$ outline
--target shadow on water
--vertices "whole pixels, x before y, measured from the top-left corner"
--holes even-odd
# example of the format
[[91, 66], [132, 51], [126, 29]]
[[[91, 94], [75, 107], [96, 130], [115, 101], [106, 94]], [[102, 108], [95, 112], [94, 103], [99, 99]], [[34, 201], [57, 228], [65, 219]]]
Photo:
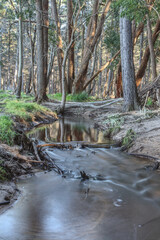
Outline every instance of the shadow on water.
[[[41, 173], [27, 180], [21, 180], [19, 186], [22, 190], [23, 194], [21, 198], [16, 202], [12, 208], [0, 216], [0, 239], [11, 240], [83, 240], [160, 240], [160, 180], [159, 173], [144, 170], [143, 166], [147, 164], [146, 160], [140, 160], [113, 149], [108, 149], [98, 148], [93, 150], [89, 148], [82, 149], [77, 147], [73, 150], [63, 149], [65, 150], [53, 149], [46, 150], [55, 159], [56, 163], [71, 171], [75, 177], [77, 172], [83, 170], [94, 178], [84, 181], [74, 178], [63, 178], [52, 172], [46, 174]], [[83, 123], [83, 130], [80, 135], [84, 137], [83, 140], [87, 139], [91, 142], [104, 142], [100, 138], [95, 130], [87, 123]], [[58, 131], [51, 126], [49, 137], [45, 132], [43, 140], [53, 141], [54, 136], [51, 132], [53, 131], [56, 136], [55, 141], [57, 141]], [[68, 124], [71, 130], [72, 139], [78, 141], [73, 131], [78, 122], [69, 124], [68, 120], [64, 120], [65, 124]], [[65, 141], [68, 141], [67, 134], [64, 134]], [[66, 128], [62, 128], [63, 132], [67, 132]], [[85, 135], [89, 131], [93, 134]], [[82, 124], [79, 125], [79, 129], [82, 129]], [[33, 134], [40, 134], [36, 132]]]
[[77, 119], [71, 119], [67, 118], [65, 119], [63, 118], [58, 121], [57, 121], [52, 124], [43, 126], [35, 129], [28, 134], [31, 137], [47, 142], [61, 142], [80, 141], [84, 141], [92, 143], [110, 143], [109, 139], [104, 138], [103, 134], [104, 133], [95, 127], [94, 123], [88, 122], [83, 121], [85, 120]]

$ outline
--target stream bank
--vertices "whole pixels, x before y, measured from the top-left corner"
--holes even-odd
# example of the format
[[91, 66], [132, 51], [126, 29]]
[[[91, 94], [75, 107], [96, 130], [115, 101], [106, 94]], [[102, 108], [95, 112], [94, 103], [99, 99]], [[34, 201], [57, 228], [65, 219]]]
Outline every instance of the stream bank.
[[[106, 105], [105, 103], [106, 101], [99, 105], [99, 103], [92, 103], [90, 104], [95, 107], [89, 107], [90, 103], [84, 104], [73, 103], [73, 107], [71, 106], [67, 107], [65, 115], [74, 117], [87, 119], [94, 122], [94, 127], [103, 131], [105, 136], [110, 136], [115, 142], [122, 143], [127, 134], [128, 130], [132, 129], [134, 133], [130, 142], [130, 135], [129, 138], [129, 143], [125, 149], [128, 153], [133, 153], [155, 157], [156, 161], [160, 159], [160, 153], [158, 144], [160, 141], [160, 130], [159, 126], [160, 118], [160, 110], [150, 111], [143, 111], [124, 113], [122, 111], [122, 105], [123, 103], [121, 99], [120, 101], [114, 102], [109, 101]], [[17, 155], [15, 157], [7, 155], [2, 157], [1, 161], [4, 161], [7, 169], [9, 169], [11, 182], [7, 182], [6, 184], [2, 183], [0, 190], [1, 196], [0, 203], [10, 202], [12, 204], [17, 197], [19, 193], [13, 180], [20, 176], [25, 175], [31, 175], [38, 171], [43, 169], [44, 165], [39, 162], [37, 158], [36, 154], [33, 148], [30, 144], [30, 142], [23, 144], [18, 139], [17, 144], [19, 141], [19, 146], [15, 146], [12, 148], [2, 144], [1, 150], [7, 152]], [[45, 118], [44, 120], [42, 116], [39, 121], [31, 122], [29, 126], [24, 122], [18, 121], [18, 119], [14, 117], [15, 126], [17, 130], [21, 136], [25, 137], [24, 131], [28, 130], [39, 125], [39, 124], [48, 123], [55, 120], [52, 115], [48, 117], [44, 116]], [[51, 109], [52, 111], [56, 111], [60, 103], [45, 103], [44, 105]], [[1, 213], [4, 209], [4, 204], [0, 208]], [[105, 105], [105, 108], [100, 106]], [[17, 157], [19, 154], [19, 160]], [[8, 159], [6, 162], [6, 158]]]

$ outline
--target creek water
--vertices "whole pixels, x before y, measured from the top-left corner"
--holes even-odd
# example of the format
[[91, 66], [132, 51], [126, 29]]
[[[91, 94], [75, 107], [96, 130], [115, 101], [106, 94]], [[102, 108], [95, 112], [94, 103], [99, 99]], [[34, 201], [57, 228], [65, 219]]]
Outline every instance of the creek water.
[[[145, 167], [148, 163], [148, 161], [130, 156], [115, 149], [110, 149], [98, 148], [94, 149], [77, 147], [73, 150], [47, 149], [48, 155], [55, 159], [56, 164], [68, 173], [65, 179], [53, 172], [46, 173], [40, 173], [26, 180], [21, 180], [18, 185], [22, 191], [22, 195], [14, 205], [14, 206], [0, 216], [0, 239], [5, 240], [108, 240], [160, 240], [160, 177], [158, 172], [152, 171]], [[67, 141], [71, 140], [76, 141], [83, 141], [103, 143], [109, 141], [104, 139], [102, 133], [97, 130], [90, 124], [78, 121], [74, 122], [65, 121], [55, 123], [48, 128], [42, 128], [34, 132], [30, 133], [32, 137], [38, 137], [43, 141], [50, 141], [57, 140]], [[90, 180], [82, 181], [79, 179], [80, 171], [84, 171], [90, 176]]]

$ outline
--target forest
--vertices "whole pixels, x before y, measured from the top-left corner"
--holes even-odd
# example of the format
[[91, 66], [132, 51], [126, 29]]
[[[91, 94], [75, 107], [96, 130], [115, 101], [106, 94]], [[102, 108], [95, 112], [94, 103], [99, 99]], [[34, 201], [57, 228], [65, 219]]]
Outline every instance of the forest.
[[0, 239], [15, 240], [71, 240], [126, 240], [159, 240], [160, 232], [159, 226], [160, 222], [160, 152], [159, 147], [160, 137], [160, 0], [0, 0], [0, 7]]
[[[84, 93], [89, 96], [91, 95], [100, 99], [105, 98], [118, 98], [124, 96], [126, 110], [138, 109], [141, 104], [141, 97], [148, 92], [147, 84], [155, 82], [154, 89], [156, 93], [154, 97], [159, 103], [159, 95], [158, 84], [156, 81], [159, 74], [159, 41], [160, 25], [159, 6], [158, 1], [119, 0], [115, 1], [73, 1], [47, 1], [22, 1], [6, 1], [2, 0], [0, 4], [0, 30], [0, 86], [1, 90], [9, 90], [15, 93], [18, 99], [21, 97], [21, 92], [34, 95], [38, 103], [48, 99], [48, 94], [62, 94], [63, 98], [61, 108], [64, 109], [66, 94], [75, 94]], [[152, 85], [149, 91], [154, 90]]]

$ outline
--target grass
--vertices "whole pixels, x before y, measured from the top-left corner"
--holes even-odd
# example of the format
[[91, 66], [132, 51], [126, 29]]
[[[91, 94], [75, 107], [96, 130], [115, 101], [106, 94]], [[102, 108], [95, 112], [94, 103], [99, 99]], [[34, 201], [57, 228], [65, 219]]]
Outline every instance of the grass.
[[1, 116], [0, 119], [0, 141], [9, 145], [12, 145], [13, 144], [16, 133], [15, 132], [13, 129], [13, 122], [10, 118], [9, 116]]
[[[81, 92], [83, 93], [75, 94], [67, 94], [66, 99], [66, 101], [80, 102], [93, 101], [95, 100], [95, 98], [90, 96], [85, 92]], [[49, 96], [49, 98], [61, 101], [62, 97], [62, 94], [61, 93], [57, 93], [55, 94], [51, 94], [47, 95]]]
[[25, 102], [22, 100], [14, 100], [12, 101], [8, 101], [6, 102], [5, 111], [6, 113], [17, 116], [25, 120], [30, 121], [31, 121], [34, 116], [39, 114], [43, 113], [47, 115], [47, 113], [51, 113], [52, 112], [48, 109], [36, 103], [29, 102]]

